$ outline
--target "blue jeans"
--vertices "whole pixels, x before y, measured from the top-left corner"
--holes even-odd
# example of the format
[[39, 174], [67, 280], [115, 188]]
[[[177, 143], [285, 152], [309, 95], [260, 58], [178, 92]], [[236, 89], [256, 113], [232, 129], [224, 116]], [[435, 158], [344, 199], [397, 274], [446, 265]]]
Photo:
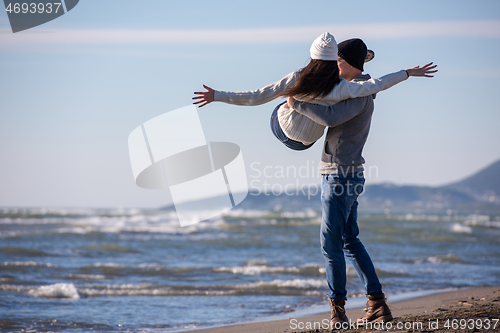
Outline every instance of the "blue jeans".
[[310, 145], [305, 145], [301, 142], [296, 141], [288, 138], [280, 126], [278, 119], [277, 112], [280, 106], [287, 102], [283, 102], [276, 107], [272, 113], [270, 123], [271, 129], [276, 138], [282, 142], [286, 146], [291, 149], [296, 150], [304, 150], [310, 148], [314, 143], [308, 144]]
[[358, 237], [359, 231], [357, 221], [357, 210], [358, 204], [357, 199], [363, 190], [365, 180], [362, 171], [354, 174], [342, 175], [324, 175], [322, 185], [322, 216], [320, 240], [322, 252], [326, 262], [326, 275], [329, 289], [328, 298], [346, 300], [346, 267], [345, 258], [349, 259], [365, 287], [367, 295], [377, 295], [382, 294], [382, 287], [379, 281], [371, 259]]

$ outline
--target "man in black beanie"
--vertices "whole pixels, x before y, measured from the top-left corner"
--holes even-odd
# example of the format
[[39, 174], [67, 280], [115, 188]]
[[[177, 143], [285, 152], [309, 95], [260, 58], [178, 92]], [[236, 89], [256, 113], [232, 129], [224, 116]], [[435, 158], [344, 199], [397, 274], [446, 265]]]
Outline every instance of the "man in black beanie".
[[346, 40], [338, 44], [338, 65], [340, 72], [340, 76], [348, 81], [352, 80], [363, 73], [363, 67], [364, 63], [370, 61], [374, 56], [373, 51], [367, 49], [366, 44], [360, 39], [355, 38]]
[[[323, 175], [321, 199], [322, 205], [322, 215], [320, 239], [322, 252], [326, 263], [326, 274], [329, 290], [328, 296], [331, 308], [331, 328], [341, 328], [342, 323], [349, 322], [345, 312], [345, 302], [347, 298], [345, 257], [351, 262], [365, 287], [367, 299], [367, 314], [358, 320], [359, 324], [376, 321], [389, 321], [393, 319], [371, 259], [358, 237], [357, 210], [358, 204], [357, 199], [363, 190], [365, 180], [362, 151], [367, 138], [374, 108], [373, 96], [369, 96], [345, 100], [331, 106], [324, 106], [299, 102], [288, 96], [287, 104], [296, 111], [308, 117], [317, 123], [328, 127], [318, 171]], [[341, 77], [349, 81], [364, 81], [370, 79], [370, 75], [362, 75], [364, 62], [373, 59], [373, 52], [369, 50], [361, 39], [348, 39], [338, 45], [338, 65]], [[406, 70], [406, 76], [422, 76], [431, 77], [428, 73], [434, 73], [432, 64]]]

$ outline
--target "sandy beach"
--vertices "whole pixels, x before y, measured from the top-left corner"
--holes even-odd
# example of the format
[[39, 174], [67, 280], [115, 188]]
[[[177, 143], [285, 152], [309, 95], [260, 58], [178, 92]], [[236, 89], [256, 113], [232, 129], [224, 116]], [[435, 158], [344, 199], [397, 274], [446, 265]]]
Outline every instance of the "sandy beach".
[[[500, 331], [500, 286], [492, 286], [443, 292], [393, 303], [392, 304], [390, 295], [388, 299], [394, 318], [393, 322], [375, 325], [365, 328], [352, 326], [340, 331], [344, 332], [364, 332], [375, 329], [393, 332], [471, 332], [484, 331], [496, 332]], [[294, 317], [293, 313], [288, 319], [243, 324], [191, 331], [199, 333], [282, 333], [286, 332], [295, 333], [330, 332], [328, 325], [329, 312], [317, 315], [304, 317]], [[352, 320], [364, 316], [363, 308], [346, 309], [348, 317]]]

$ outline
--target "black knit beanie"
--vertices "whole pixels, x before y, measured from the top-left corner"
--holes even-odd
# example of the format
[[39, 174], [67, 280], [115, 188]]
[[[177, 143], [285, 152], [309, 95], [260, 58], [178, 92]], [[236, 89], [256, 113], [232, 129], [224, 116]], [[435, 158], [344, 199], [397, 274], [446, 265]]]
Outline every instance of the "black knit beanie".
[[338, 44], [338, 56], [346, 61], [350, 65], [362, 71], [363, 71], [363, 65], [365, 61], [367, 54], [367, 48], [365, 44], [362, 40], [357, 38], [352, 38], [354, 39], [349, 39], [342, 42]]

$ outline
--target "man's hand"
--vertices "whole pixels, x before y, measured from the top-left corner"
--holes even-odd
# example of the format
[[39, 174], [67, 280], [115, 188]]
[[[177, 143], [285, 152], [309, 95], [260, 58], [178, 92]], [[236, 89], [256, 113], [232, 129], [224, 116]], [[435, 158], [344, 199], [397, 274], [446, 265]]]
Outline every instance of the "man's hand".
[[194, 104], [198, 104], [202, 103], [202, 104], [198, 106], [200, 107], [204, 106], [214, 101], [214, 90], [211, 88], [207, 86], [203, 85], [203, 87], [208, 90], [205, 92], [194, 92], [195, 95], [199, 95], [201, 96], [196, 96], [192, 98], [193, 100], [200, 99], [202, 100], [192, 103]]
[[291, 109], [293, 108], [293, 103], [294, 105], [295, 100], [292, 96], [288, 96], [290, 97], [287, 97], [287, 102], [286, 106]]
[[438, 66], [436, 65], [432, 66], [432, 62], [421, 67], [419, 66], [409, 69], [405, 69], [408, 74], [408, 76], [427, 77], [433, 77], [433, 75], [428, 75], [431, 74], [435, 73], [439, 70], [433, 70]]

